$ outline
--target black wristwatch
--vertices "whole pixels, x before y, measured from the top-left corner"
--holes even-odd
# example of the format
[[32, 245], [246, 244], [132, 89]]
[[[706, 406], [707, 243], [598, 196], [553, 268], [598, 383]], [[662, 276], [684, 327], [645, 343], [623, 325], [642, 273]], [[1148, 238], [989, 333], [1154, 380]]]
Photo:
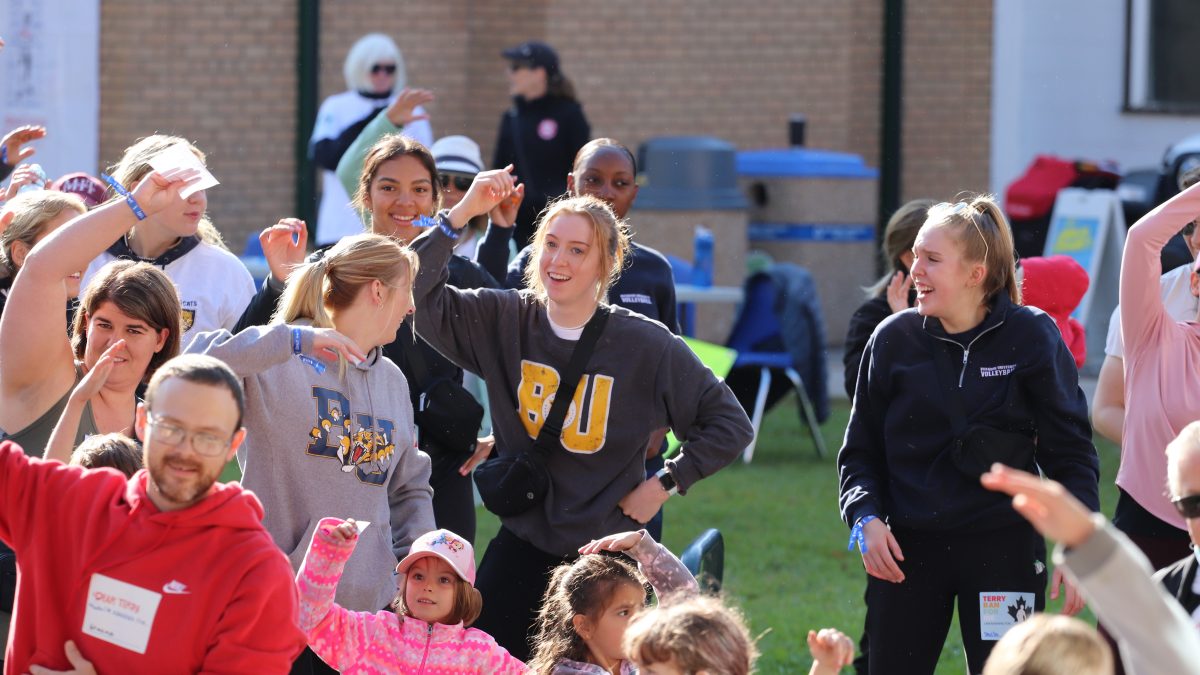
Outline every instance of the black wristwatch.
[[664, 465], [655, 475], [663, 488], [669, 495], [674, 495], [678, 494], [678, 485], [675, 479], [669, 470]]

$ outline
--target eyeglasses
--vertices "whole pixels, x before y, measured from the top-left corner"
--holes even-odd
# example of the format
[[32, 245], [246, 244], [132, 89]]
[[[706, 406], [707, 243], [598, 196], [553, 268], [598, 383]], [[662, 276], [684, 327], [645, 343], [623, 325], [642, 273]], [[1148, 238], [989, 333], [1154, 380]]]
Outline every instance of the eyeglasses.
[[147, 417], [151, 440], [173, 446], [181, 445], [190, 435], [192, 449], [199, 455], [213, 457], [221, 455], [229, 446], [230, 440], [211, 433], [191, 431], [162, 420], [148, 413]]
[[1200, 518], [1200, 494], [1177, 498], [1171, 501], [1178, 512], [1183, 518], [1188, 519]]
[[371, 74], [376, 75], [383, 73], [390, 75], [394, 75], [397, 69], [396, 64], [374, 64], [370, 69]]
[[474, 179], [473, 177], [461, 175], [453, 175], [445, 173], [440, 173], [438, 177], [442, 187], [445, 189], [449, 189], [452, 183], [456, 190], [462, 192], [466, 192], [470, 187]]

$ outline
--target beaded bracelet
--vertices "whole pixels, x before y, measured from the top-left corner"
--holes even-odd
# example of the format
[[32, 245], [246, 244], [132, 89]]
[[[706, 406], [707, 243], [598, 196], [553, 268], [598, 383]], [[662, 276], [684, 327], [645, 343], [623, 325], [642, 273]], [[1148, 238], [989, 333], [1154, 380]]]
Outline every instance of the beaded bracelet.
[[101, 172], [101, 178], [110, 185], [115, 192], [124, 198], [138, 220], [145, 220], [146, 214], [131, 194], [111, 176]]

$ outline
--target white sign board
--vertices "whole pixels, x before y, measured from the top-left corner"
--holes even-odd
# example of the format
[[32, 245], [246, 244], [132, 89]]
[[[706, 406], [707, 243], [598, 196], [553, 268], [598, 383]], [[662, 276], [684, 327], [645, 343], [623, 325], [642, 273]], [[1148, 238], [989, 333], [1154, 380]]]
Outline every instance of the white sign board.
[[1118, 301], [1119, 277], [1126, 230], [1121, 202], [1115, 191], [1066, 188], [1058, 193], [1050, 223], [1044, 252], [1044, 256], [1067, 255], [1076, 260], [1087, 272], [1089, 279], [1089, 289], [1072, 315], [1085, 327], [1087, 338], [1088, 364], [1099, 364], [1104, 355], [1104, 345], [1109, 318]]
[[3, 0], [0, 4], [0, 36], [7, 44], [0, 52], [0, 136], [18, 126], [29, 124], [44, 125], [49, 132], [46, 138], [35, 142], [36, 154], [29, 162], [40, 164], [50, 180], [74, 171], [85, 171], [95, 176], [98, 169], [99, 83], [99, 0]]

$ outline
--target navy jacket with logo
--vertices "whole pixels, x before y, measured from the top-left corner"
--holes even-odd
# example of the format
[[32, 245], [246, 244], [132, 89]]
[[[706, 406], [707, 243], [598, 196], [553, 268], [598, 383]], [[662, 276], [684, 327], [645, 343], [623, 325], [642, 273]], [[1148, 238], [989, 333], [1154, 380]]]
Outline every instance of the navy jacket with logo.
[[[879, 325], [866, 345], [850, 420], [838, 458], [841, 514], [848, 525], [869, 514], [887, 519], [892, 526], [931, 531], [986, 530], [1022, 521], [1006, 495], [989, 491], [957, 468], [950, 457], [956, 436], [952, 415], [959, 409], [966, 417], [963, 427], [980, 423], [1005, 431], [1024, 433], [1036, 439], [1035, 463], [1017, 468], [1035, 472], [1038, 467], [1093, 510], [1098, 510], [1098, 458], [1092, 442], [1086, 399], [1078, 384], [1077, 367], [1052, 318], [1038, 309], [1017, 305], [999, 293], [982, 325], [959, 336], [946, 333], [939, 320], [910, 309], [890, 316]], [[949, 365], [940, 377], [937, 358]]]

